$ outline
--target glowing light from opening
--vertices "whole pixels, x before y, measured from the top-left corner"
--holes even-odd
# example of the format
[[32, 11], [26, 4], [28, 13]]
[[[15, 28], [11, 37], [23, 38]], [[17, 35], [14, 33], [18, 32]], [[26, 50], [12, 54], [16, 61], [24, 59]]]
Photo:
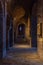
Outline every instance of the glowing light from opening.
[[21, 32], [22, 28], [22, 27], [19, 28]]

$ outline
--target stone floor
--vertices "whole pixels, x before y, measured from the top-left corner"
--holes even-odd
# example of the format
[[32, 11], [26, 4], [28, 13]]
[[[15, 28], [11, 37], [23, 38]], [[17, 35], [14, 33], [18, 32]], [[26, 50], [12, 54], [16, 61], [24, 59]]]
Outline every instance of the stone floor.
[[43, 62], [41, 61], [39, 55], [38, 57], [37, 49], [35, 48], [19, 48], [21, 47], [18, 48], [13, 46], [12, 49], [11, 47], [7, 53], [7, 55], [4, 59], [0, 60], [0, 65], [43, 65]]

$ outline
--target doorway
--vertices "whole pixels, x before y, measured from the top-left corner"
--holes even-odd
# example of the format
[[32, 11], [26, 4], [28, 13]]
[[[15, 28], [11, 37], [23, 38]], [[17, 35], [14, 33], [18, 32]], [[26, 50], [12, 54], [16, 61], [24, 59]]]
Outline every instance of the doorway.
[[25, 25], [24, 24], [20, 24], [18, 27], [18, 36], [21, 38], [25, 38]]
[[17, 26], [17, 30], [16, 33], [17, 31], [16, 37], [16, 41], [17, 43], [21, 43], [25, 42], [24, 38], [25, 40], [25, 24], [23, 23], [22, 23]]

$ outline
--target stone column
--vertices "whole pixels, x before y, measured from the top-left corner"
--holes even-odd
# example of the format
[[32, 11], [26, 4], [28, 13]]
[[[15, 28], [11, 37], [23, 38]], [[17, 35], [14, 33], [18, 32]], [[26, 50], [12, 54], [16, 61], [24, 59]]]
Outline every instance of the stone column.
[[7, 4], [8, 3], [4, 2], [3, 7], [3, 56], [2, 54], [3, 58], [6, 56], [6, 24], [7, 12]]
[[37, 47], [37, 15], [36, 17], [37, 11], [37, 3], [34, 3], [32, 10], [31, 19], [31, 23], [30, 21], [31, 25], [31, 43], [32, 47], [38, 48]]
[[28, 32], [27, 30], [28, 34], [28, 41], [30, 45], [30, 49], [31, 47], [31, 42], [30, 31], [30, 24], [31, 20], [30, 22], [30, 17], [28, 17]]
[[29, 41], [30, 31], [30, 17], [28, 17], [28, 22], [27, 20], [28, 24], [27, 22], [25, 32], [25, 36]]
[[2, 33], [3, 29], [2, 25], [3, 27], [3, 11], [2, 13], [3, 9], [3, 4], [1, 0], [0, 2], [0, 58], [2, 58], [2, 51], [3, 39], [2, 35], [3, 36], [2, 34], [4, 33]]
[[42, 24], [42, 47], [43, 45], [43, 22]]
[[9, 41], [10, 43], [9, 38], [9, 29], [8, 31], [8, 49], [10, 48], [10, 44]]
[[42, 23], [42, 39], [43, 37], [43, 21]]
[[25, 31], [25, 36], [28, 42], [29, 47], [31, 48], [31, 43], [30, 32], [30, 17], [28, 17], [28, 21], [27, 22], [29, 23], [26, 24]]
[[14, 20], [13, 22], [13, 46], [14, 44]]
[[[38, 54], [41, 60], [43, 60], [43, 0], [38, 0], [37, 13], [37, 21], [39, 24], [42, 23], [42, 36], [37, 36], [37, 42], [38, 50]], [[37, 30], [37, 32], [38, 32], [38, 31]], [[41, 32], [41, 31], [40, 30], [40, 32]]]

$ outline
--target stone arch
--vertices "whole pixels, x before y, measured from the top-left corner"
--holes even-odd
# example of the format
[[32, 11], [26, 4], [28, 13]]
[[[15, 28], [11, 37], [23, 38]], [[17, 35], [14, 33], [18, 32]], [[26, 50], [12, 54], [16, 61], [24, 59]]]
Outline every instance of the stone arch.
[[25, 30], [26, 26], [25, 23], [19, 23], [17, 28], [18, 34], [20, 30], [21, 31], [23, 32], [24, 30], [24, 36], [25, 34]]
[[26, 23], [24, 22], [18, 22], [16, 29], [17, 34], [18, 33], [18, 29], [19, 25], [23, 24], [23, 26], [24, 24], [26, 28]]
[[[23, 29], [24, 29], [23, 33], [24, 32], [24, 36], [23, 36], [23, 34], [21, 36], [22, 39], [24, 37], [25, 38], [25, 29], [26, 29], [26, 23], [25, 22], [19, 22], [16, 24], [15, 36], [16, 38], [15, 38], [15, 42], [17, 40], [17, 42], [20, 42], [18, 41], [20, 36], [18, 33], [19, 31], [18, 31], [18, 27], [21, 26], [23, 24]], [[23, 37], [22, 37], [23, 36]]]

